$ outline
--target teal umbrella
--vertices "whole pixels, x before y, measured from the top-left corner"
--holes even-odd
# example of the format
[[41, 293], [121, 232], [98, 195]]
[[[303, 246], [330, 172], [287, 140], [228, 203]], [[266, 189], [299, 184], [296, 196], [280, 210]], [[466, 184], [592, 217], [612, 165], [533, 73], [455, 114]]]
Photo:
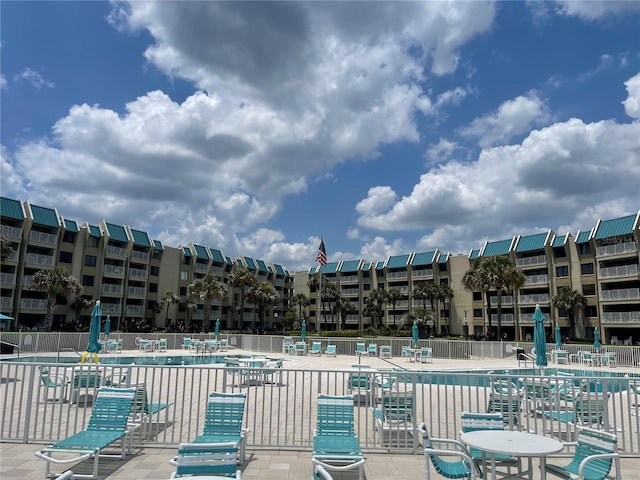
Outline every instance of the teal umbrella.
[[556, 348], [561, 348], [562, 346], [561, 331], [559, 326], [560, 325], [556, 323], [555, 330], [555, 344]]
[[92, 311], [91, 316], [88, 344], [85, 352], [93, 353], [97, 353], [101, 350], [101, 346], [99, 342], [99, 339], [101, 324], [102, 309], [101, 308], [100, 301], [96, 301], [96, 302]]
[[306, 321], [304, 320], [302, 321], [301, 330], [301, 340], [304, 342], [306, 339], [306, 327], [307, 329]]
[[214, 336], [216, 340], [219, 338], [220, 332], [220, 321], [217, 317], [215, 325]]
[[110, 325], [111, 323], [110, 316], [107, 316], [106, 320], [105, 318], [104, 333], [105, 337], [108, 338], [110, 334]]
[[541, 367], [547, 366], [546, 349], [546, 336], [544, 324], [545, 317], [542, 313], [539, 305], [537, 304], [532, 318], [534, 322], [534, 345], [536, 357], [535, 362], [536, 366]]
[[14, 318], [0, 313], [0, 320], [10, 320]]
[[419, 331], [418, 326], [416, 321], [414, 321], [412, 329], [413, 339], [413, 344], [416, 349], [418, 344], [419, 338]]
[[594, 348], [599, 349], [601, 348], [600, 335], [598, 328], [596, 327], [594, 330]]

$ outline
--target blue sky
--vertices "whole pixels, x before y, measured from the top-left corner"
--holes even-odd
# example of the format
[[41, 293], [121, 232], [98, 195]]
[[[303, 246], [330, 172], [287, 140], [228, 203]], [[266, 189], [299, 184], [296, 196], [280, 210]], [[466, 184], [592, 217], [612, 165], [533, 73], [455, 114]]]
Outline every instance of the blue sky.
[[312, 267], [321, 234], [330, 259], [384, 260], [388, 255], [437, 249], [458, 254], [480, 247], [485, 240], [499, 240], [550, 228], [561, 234], [592, 228], [597, 221], [638, 212], [640, 198], [640, 2], [313, 2], [1, 2], [1, 195], [55, 208], [64, 217], [94, 224], [102, 219], [142, 229], [171, 247], [192, 242], [218, 248], [229, 256], [246, 255], [282, 264], [294, 272]]

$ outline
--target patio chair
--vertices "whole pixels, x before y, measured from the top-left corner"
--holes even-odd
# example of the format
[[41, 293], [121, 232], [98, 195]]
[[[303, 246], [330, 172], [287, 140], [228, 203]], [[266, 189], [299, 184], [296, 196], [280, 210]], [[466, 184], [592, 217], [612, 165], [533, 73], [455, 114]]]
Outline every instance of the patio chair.
[[72, 386], [70, 398], [70, 402], [73, 404], [81, 404], [85, 406], [92, 403], [98, 389], [102, 383], [102, 376], [103, 372], [99, 369], [89, 368], [88, 370], [82, 369], [77, 369], [73, 375]]
[[358, 480], [364, 480], [364, 470], [363, 466], [365, 462], [354, 427], [354, 405], [352, 396], [334, 396], [319, 394], [318, 398], [316, 427], [313, 437], [313, 447], [312, 458], [314, 465], [318, 465], [329, 471], [335, 470], [340, 471], [358, 469]]
[[307, 346], [306, 342], [300, 341], [302, 342], [297, 342], [296, 341], [294, 350], [296, 354], [297, 355], [306, 355], [307, 350]]
[[359, 403], [367, 403], [370, 401], [373, 394], [374, 386], [374, 371], [367, 365], [356, 365], [352, 365], [353, 372], [350, 373], [347, 379], [347, 391], [353, 397], [352, 401], [356, 401]]
[[[609, 430], [608, 413], [608, 401], [611, 394], [608, 392], [598, 392], [582, 391], [577, 393], [572, 406], [570, 404], [570, 409], [549, 411], [544, 413], [546, 417], [555, 422], [567, 424], [568, 427], [587, 428], [593, 427], [605, 430]], [[556, 433], [563, 434], [560, 430]], [[569, 429], [566, 434], [570, 434]]]
[[559, 364], [569, 364], [569, 355], [568, 351], [564, 350], [553, 350], [551, 353], [554, 358], [556, 363]]
[[605, 352], [602, 357], [601, 359], [601, 363], [603, 366], [607, 366], [611, 368], [613, 368], [617, 367], [616, 353], [614, 352]]
[[236, 462], [238, 451], [238, 443], [234, 442], [227, 442], [223, 443], [181, 443], [178, 448], [178, 455], [169, 462], [176, 466], [176, 471], [171, 475], [170, 479], [181, 478], [200, 478], [214, 480], [228, 478], [241, 479], [241, 471], [237, 469]]
[[240, 362], [239, 358], [235, 357], [224, 357], [225, 369], [224, 367], [225, 377], [225, 386], [227, 377], [231, 377], [231, 385], [241, 387], [242, 381], [236, 383], [236, 377], [242, 377], [242, 371], [240, 368]]
[[414, 421], [415, 415], [415, 405], [413, 392], [410, 391], [406, 392], [389, 392], [382, 396], [380, 406], [373, 409], [375, 424], [383, 446], [408, 447], [412, 447], [414, 437], [416, 433], [416, 425]]
[[142, 437], [147, 440], [153, 423], [153, 417], [156, 416], [156, 426], [159, 421], [161, 412], [173, 404], [173, 402], [150, 402], [148, 396], [146, 386], [143, 382], [135, 386], [136, 391], [132, 410], [130, 415], [129, 426], [142, 427]]
[[521, 424], [520, 415], [522, 399], [522, 396], [516, 393], [502, 394], [494, 392], [490, 392], [487, 407], [487, 413], [498, 413], [502, 414], [504, 426], [512, 430], [519, 428]]
[[157, 347], [158, 351], [162, 352], [166, 352], [167, 350], [167, 339], [165, 338], [160, 338], [157, 343]]
[[283, 359], [277, 359], [273, 360], [267, 361], [263, 371], [264, 383], [268, 383], [272, 385], [276, 385], [278, 386], [282, 385], [282, 375]]
[[555, 409], [556, 401], [556, 397], [548, 378], [536, 377], [537, 378], [526, 377], [521, 380], [524, 386], [524, 392], [526, 396], [526, 411], [531, 415], [541, 415], [543, 411], [546, 411]]
[[363, 356], [367, 355], [367, 351], [365, 343], [361, 342], [357, 342], [356, 345], [356, 355], [359, 356]]
[[[36, 456], [46, 461], [45, 475], [49, 477], [58, 475], [51, 473], [51, 463], [64, 464], [79, 462], [94, 457], [93, 468], [91, 475], [75, 473], [75, 478], [85, 478], [96, 479], [98, 474], [99, 457], [117, 457], [124, 459], [127, 452], [126, 441], [128, 432], [127, 421], [132, 407], [136, 389], [130, 388], [121, 389], [104, 387], [99, 390], [86, 429], [35, 452]], [[117, 441], [121, 442], [119, 454], [105, 454], [104, 450]], [[72, 458], [57, 459], [52, 456], [59, 453], [66, 454], [78, 454]]]
[[219, 342], [219, 351], [224, 352], [226, 352], [228, 349], [228, 343], [227, 339], [220, 339]]
[[309, 354], [312, 355], [321, 355], [321, 342], [319, 341], [313, 341], [312, 344], [310, 351], [309, 349]]
[[135, 342], [137, 346], [139, 351], [148, 352], [152, 352], [154, 347], [153, 348], [153, 343], [151, 340], [140, 338], [142, 337], [136, 337]]
[[425, 362], [431, 363], [432, 361], [432, 348], [428, 347], [422, 347], [418, 353], [418, 357], [421, 363], [427, 363]]
[[[65, 375], [57, 372], [53, 373], [50, 371], [49, 367], [39, 367], [40, 371], [41, 387], [43, 392], [42, 397], [43, 401], [66, 402], [66, 397], [67, 389], [71, 382], [69, 378]], [[52, 393], [52, 397], [48, 397], [50, 393]]]
[[183, 337], [182, 349], [191, 350], [193, 347], [192, 339], [189, 337]]
[[283, 339], [283, 343], [282, 352], [284, 354], [290, 354], [294, 353], [295, 345], [295, 344], [292, 337], [288, 337], [286, 335]]
[[401, 356], [402, 358], [406, 358], [409, 361], [411, 358], [411, 346], [403, 346], [401, 352]]
[[[426, 480], [430, 480], [431, 476], [429, 463], [431, 463], [436, 472], [445, 478], [452, 479], [468, 479], [475, 480], [477, 477], [475, 464], [469, 455], [465, 445], [458, 441], [452, 439], [430, 438], [426, 426], [423, 422], [417, 428], [423, 439], [425, 462], [425, 468]], [[448, 445], [456, 449], [440, 449], [434, 448], [433, 443]], [[446, 460], [452, 457], [457, 458], [453, 460]]]
[[369, 356], [377, 356], [378, 349], [377, 344], [372, 343], [367, 345], [367, 352]]
[[226, 443], [230, 442], [237, 443], [239, 447], [239, 456], [238, 461], [244, 462], [246, 444], [245, 437], [248, 431], [243, 426], [246, 397], [246, 393], [224, 393], [212, 392], [208, 398], [203, 433], [195, 438], [194, 443]]
[[392, 356], [392, 349], [390, 345], [381, 345], [379, 349], [379, 354], [380, 358], [391, 358]]
[[325, 355], [330, 356], [336, 356], [336, 345], [330, 344], [326, 346]]
[[[603, 480], [609, 478], [621, 480], [620, 457], [617, 451], [617, 439], [616, 435], [601, 431], [587, 428], [583, 428], [579, 431], [577, 442], [565, 443], [565, 447], [575, 447], [575, 453], [569, 464], [561, 465], [547, 463], [546, 471], [561, 478], [568, 479]], [[610, 476], [612, 464], [615, 464], [615, 476]]]
[[[463, 411], [461, 414], [461, 424], [462, 428], [461, 433], [470, 432], [480, 430], [504, 430], [504, 423], [502, 414], [498, 413], [489, 413], [467, 412]], [[518, 468], [518, 473], [522, 472], [521, 462], [518, 458], [505, 454], [495, 454], [495, 461], [497, 466], [507, 466], [509, 475], [511, 472], [511, 468], [515, 466]], [[483, 452], [475, 448], [469, 448], [469, 455], [479, 468], [483, 461]]]
[[333, 480], [333, 478], [327, 470], [320, 464], [319, 464], [317, 460], [313, 459], [312, 458], [312, 462], [314, 467], [313, 476], [313, 480]]
[[593, 356], [592, 352], [588, 351], [580, 351], [578, 352], [579, 356], [579, 360], [582, 364], [586, 365], [588, 364], [592, 366], [593, 366]]

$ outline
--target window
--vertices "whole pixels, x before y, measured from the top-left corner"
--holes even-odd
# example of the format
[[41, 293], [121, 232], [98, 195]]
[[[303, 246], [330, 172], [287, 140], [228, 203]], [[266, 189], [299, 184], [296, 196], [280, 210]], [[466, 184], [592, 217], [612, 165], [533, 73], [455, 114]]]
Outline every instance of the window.
[[590, 275], [594, 274], [594, 264], [592, 263], [584, 263], [586, 264], [581, 264], [581, 274], [584, 275]]
[[449, 279], [447, 278], [444, 278], [440, 279], [440, 284], [443, 285], [448, 285], [449, 283]]
[[568, 277], [569, 275], [569, 270], [568, 266], [560, 266], [556, 267], [556, 276], [559, 277]]
[[473, 301], [481, 301], [482, 299], [482, 292], [473, 292]]
[[367, 283], [363, 284], [363, 289], [364, 291], [368, 291], [371, 290], [371, 284]]
[[561, 258], [566, 257], [566, 251], [564, 247], [565, 246], [561, 247], [557, 247], [553, 249], [555, 257], [556, 258]]
[[482, 318], [483, 314], [483, 312], [481, 308], [475, 308], [477, 309], [473, 309], [473, 317], [476, 318]]
[[440, 272], [444, 272], [448, 271], [447, 264], [445, 263], [439, 263], [438, 266], [438, 268]]
[[185, 281], [189, 279], [189, 273], [186, 271], [181, 271], [180, 274], [180, 280], [185, 280]]
[[179, 292], [180, 296], [186, 296], [187, 294], [187, 287], [180, 287]]
[[583, 295], [586, 296], [592, 296], [596, 295], [596, 288], [595, 284], [587, 284], [583, 285]]
[[591, 318], [596, 317], [598, 316], [597, 311], [597, 307], [595, 306], [586, 306], [584, 310], [585, 316]]
[[85, 256], [84, 266], [95, 267], [97, 263], [97, 257], [93, 255], [85, 255]]
[[76, 235], [76, 233], [74, 232], [69, 231], [65, 231], [63, 235], [63, 242], [70, 243], [74, 243]]
[[99, 238], [97, 237], [91, 236], [90, 235], [87, 243], [88, 247], [97, 248], [99, 243]]
[[149, 292], [154, 293], [158, 292], [158, 284], [156, 283], [150, 283], [149, 286]]
[[190, 265], [190, 261], [191, 257], [185, 256], [184, 256], [183, 260], [183, 264], [186, 265]]
[[62, 263], [72, 263], [72, 259], [73, 255], [71, 252], [67, 252], [61, 251], [59, 255], [59, 262]]
[[582, 243], [577, 245], [578, 251], [580, 255], [587, 255], [591, 254], [591, 248], [589, 243], [588, 242], [586, 243]]
[[82, 285], [85, 286], [93, 286], [94, 284], [94, 276], [88, 275], [83, 275], [82, 280]]
[[150, 266], [150, 275], [153, 276], [159, 276], [159, 266]]
[[161, 257], [161, 251], [157, 250], [154, 250], [152, 254], [152, 258], [155, 259], [160, 259]]

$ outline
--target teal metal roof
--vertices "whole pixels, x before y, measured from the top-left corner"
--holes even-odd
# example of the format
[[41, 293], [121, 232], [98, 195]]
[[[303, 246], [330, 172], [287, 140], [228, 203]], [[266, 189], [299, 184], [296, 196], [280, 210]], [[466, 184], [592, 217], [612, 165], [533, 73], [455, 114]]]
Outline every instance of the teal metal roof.
[[374, 265], [373, 262], [366, 262], [365, 264], [364, 262], [361, 268], [362, 271], [366, 271], [370, 270], [373, 266]]
[[563, 236], [556, 235], [551, 246], [555, 248], [557, 247], [561, 247], [565, 245], [568, 239], [569, 234], [561, 235]]
[[153, 243], [154, 249], [161, 251], [165, 250], [162, 244], [159, 240], [153, 240]]
[[376, 267], [375, 265], [376, 270], [383, 270], [385, 265], [385, 262], [381, 261], [377, 261], [379, 262], [376, 262]]
[[490, 256], [503, 255], [508, 254], [512, 243], [514, 239], [509, 239], [505, 240], [492, 242], [487, 242], [484, 247], [481, 254], [483, 256]]
[[189, 247], [185, 246], [182, 247], [182, 248], [184, 255], [188, 257], [192, 257], [192, 253]]
[[103, 236], [101, 231], [99, 227], [94, 225], [88, 225], [89, 229], [90, 236], [95, 237], [101, 238]]
[[76, 221], [73, 220], [63, 219], [64, 226], [66, 230], [72, 232], [76, 233], [79, 232], [79, 229]]
[[226, 262], [220, 250], [209, 247], [209, 252], [210, 250], [214, 262], [222, 263]]
[[411, 262], [411, 266], [419, 266], [430, 265], [432, 264], [437, 253], [437, 250], [434, 251], [415, 254]]
[[257, 270], [257, 268], [253, 259], [245, 256], [244, 258], [243, 256], [244, 261], [246, 264], [247, 268], [248, 268], [251, 270]]
[[33, 215], [33, 221], [35, 224], [48, 226], [50, 227], [59, 228], [60, 224], [54, 209], [42, 207], [34, 205], [30, 205], [31, 211]]
[[578, 231], [578, 233], [575, 242], [577, 244], [586, 243], [588, 242], [590, 237], [591, 231]]
[[330, 273], [334, 273], [337, 272], [338, 262], [331, 262], [324, 265], [320, 265], [319, 268], [320, 273], [326, 274]]
[[445, 254], [443, 254], [439, 255], [437, 262], [440, 264], [446, 263], [449, 257], [449, 253]]
[[472, 260], [479, 258], [480, 249], [472, 249], [469, 255], [469, 259]]
[[225, 256], [225, 262], [229, 265], [233, 265], [233, 262], [231, 258], [227, 256], [226, 258]]
[[633, 229], [635, 225], [638, 214], [631, 215], [604, 221], [600, 221], [596, 228], [594, 239], [601, 239], [614, 237], [622, 235], [627, 235], [633, 233]]
[[261, 272], [268, 272], [266, 265], [263, 260], [256, 260], [256, 262], [258, 266], [258, 270]]
[[538, 250], [544, 250], [545, 244], [550, 232], [541, 233], [525, 236], [520, 236], [518, 240], [517, 245], [515, 252], [517, 253], [533, 251]]
[[151, 243], [148, 236], [147, 232], [139, 231], [141, 230], [130, 229], [133, 239], [134, 244], [138, 246], [151, 247]]
[[19, 201], [2, 197], [0, 197], [0, 216], [13, 219], [20, 220], [24, 220], [25, 216], [22, 205]]
[[339, 271], [345, 273], [349, 272], [350, 273], [357, 272], [362, 262], [361, 258], [360, 260], [343, 261], [339, 269]]
[[273, 267], [275, 268], [276, 274], [281, 275], [285, 275], [285, 272], [282, 266], [278, 264], [274, 264]]
[[128, 243], [129, 239], [123, 226], [113, 224], [106, 222], [105, 223], [107, 230], [107, 234], [110, 239], [122, 242]]
[[[274, 273], [275, 275], [275, 270], [271, 265], [267, 265], [267, 267], [270, 273]], [[311, 269], [309, 270], [309, 274], [312, 274]]]
[[210, 257], [205, 247], [200, 245], [192, 245], [195, 249], [196, 257], [199, 259], [209, 260], [211, 258]]
[[386, 266], [388, 268], [399, 268], [406, 267], [408, 263], [409, 257], [409, 255], [402, 255], [398, 256], [390, 256], [387, 261]]

